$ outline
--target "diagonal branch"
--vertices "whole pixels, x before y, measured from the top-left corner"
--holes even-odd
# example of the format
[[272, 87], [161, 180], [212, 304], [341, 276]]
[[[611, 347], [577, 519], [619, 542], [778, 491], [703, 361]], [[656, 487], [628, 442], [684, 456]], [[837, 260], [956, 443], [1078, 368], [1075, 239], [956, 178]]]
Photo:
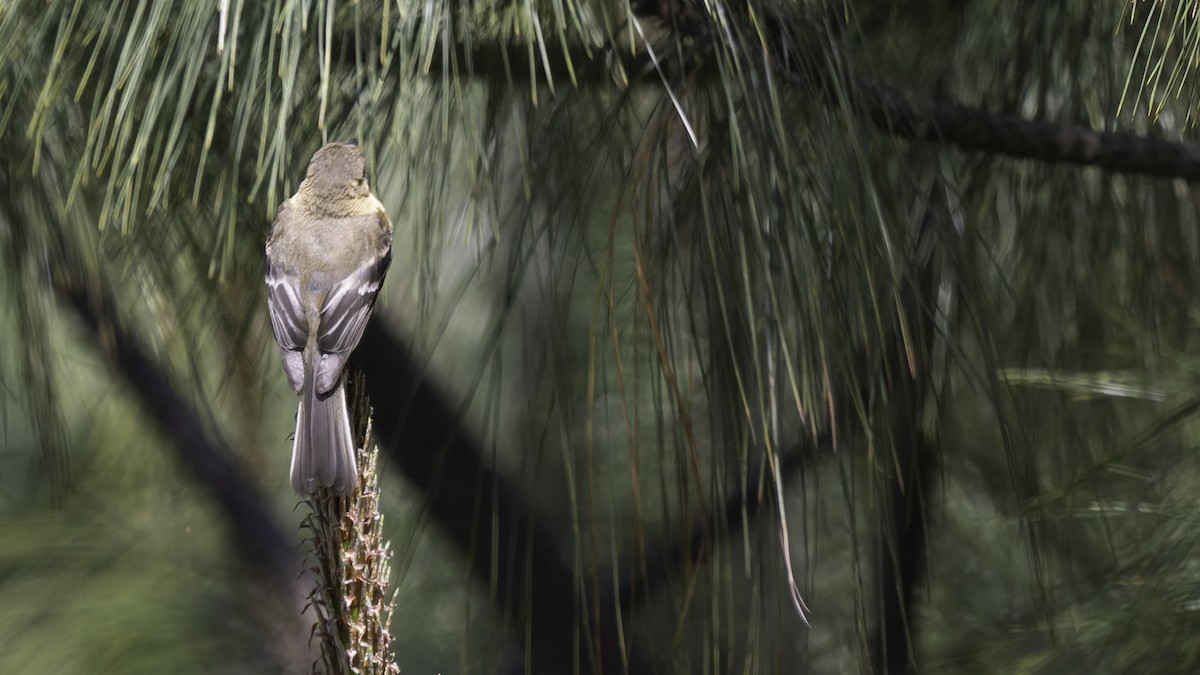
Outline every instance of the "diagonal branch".
[[1123, 132], [1097, 131], [1079, 126], [1026, 119], [1011, 115], [992, 113], [960, 104], [936, 101], [869, 78], [853, 78], [849, 86], [858, 99], [851, 103], [877, 127], [899, 138], [957, 146], [964, 150], [1045, 162], [1090, 166], [1112, 171], [1195, 181], [1200, 180], [1200, 145]]
[[994, 113], [953, 102], [945, 102], [902, 89], [859, 73], [833, 40], [811, 22], [776, 14], [768, 17], [764, 44], [771, 60], [790, 83], [822, 97], [829, 105], [843, 104], [881, 130], [902, 139], [954, 146], [964, 150], [1045, 162], [1090, 166], [1112, 171], [1200, 181], [1200, 145], [1123, 132], [1097, 131], [1083, 127]]
[[213, 436], [191, 407], [176, 390], [158, 364], [118, 322], [111, 297], [103, 290], [85, 287], [65, 272], [52, 274], [54, 289], [61, 300], [74, 311], [105, 353], [115, 370], [128, 382], [139, 401], [178, 450], [177, 456], [193, 480], [201, 486], [219, 506], [232, 530], [237, 549], [246, 563], [264, 576], [280, 582], [283, 587], [294, 586], [292, 579], [302, 566], [293, 541], [283, 530], [256, 490], [244, 478], [229, 458], [231, 454], [223, 441]]
[[[559, 547], [565, 535], [536, 522], [534, 511], [517, 486], [487, 465], [481, 447], [460, 428], [460, 411], [424, 374], [405, 344], [377, 321], [370, 322], [354, 357], [370, 375], [365, 380], [368, 395], [375, 410], [374, 425], [381, 451], [386, 452], [403, 475], [425, 493], [430, 513], [467, 558], [475, 580], [492, 586], [494, 603], [512, 628], [528, 630], [521, 640], [529, 645], [530, 672], [576, 672], [592, 639], [583, 633], [586, 612], [574, 572], [559, 557]], [[606, 628], [598, 644], [604, 664], [623, 663], [619, 638]], [[651, 673], [643, 659], [634, 655], [628, 667], [628, 673]], [[615, 620], [610, 611], [605, 613], [605, 622]]]
[[304, 606], [303, 562], [290, 536], [284, 531], [254, 486], [243, 478], [223, 440], [211, 433], [186, 400], [176, 391], [164, 370], [119, 323], [112, 298], [97, 278], [89, 286], [81, 282], [81, 264], [63, 264], [51, 274], [53, 288], [60, 300], [74, 311], [115, 370], [125, 379], [138, 400], [176, 449], [176, 456], [191, 479], [212, 498], [232, 532], [232, 551], [249, 572], [245, 584], [246, 602], [263, 638], [264, 649], [284, 673], [305, 671], [312, 660], [309, 633], [312, 624], [310, 612]]

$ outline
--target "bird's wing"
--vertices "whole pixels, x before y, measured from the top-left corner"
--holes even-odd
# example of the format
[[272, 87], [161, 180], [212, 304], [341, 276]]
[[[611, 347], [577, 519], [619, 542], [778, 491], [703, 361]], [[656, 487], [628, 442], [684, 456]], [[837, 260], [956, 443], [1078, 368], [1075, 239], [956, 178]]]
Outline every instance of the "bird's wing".
[[[266, 248], [265, 277], [269, 314], [273, 331], [291, 386], [298, 394], [304, 382], [303, 350], [307, 341], [307, 325], [304, 308], [301, 298], [299, 279], [294, 273], [280, 266], [273, 260], [270, 240]], [[280, 221], [289, 217], [289, 209], [281, 207], [272, 229], [273, 233]]]
[[375, 216], [383, 236], [374, 255], [355, 271], [338, 281], [330, 288], [320, 312], [318, 343], [320, 358], [317, 367], [317, 390], [319, 394], [327, 393], [335, 386], [349, 356], [360, 340], [391, 260], [391, 227], [385, 212], [380, 209]]

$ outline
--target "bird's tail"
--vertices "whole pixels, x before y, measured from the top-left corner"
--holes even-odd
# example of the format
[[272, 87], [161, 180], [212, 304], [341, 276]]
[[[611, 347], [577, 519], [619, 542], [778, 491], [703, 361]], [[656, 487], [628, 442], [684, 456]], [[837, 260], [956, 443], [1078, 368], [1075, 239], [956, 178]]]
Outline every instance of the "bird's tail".
[[355, 458], [355, 448], [350, 429], [344, 388], [341, 381], [326, 395], [316, 394], [315, 378], [310, 375], [306, 379], [300, 399], [291, 466], [291, 479], [294, 490], [300, 495], [311, 495], [318, 486], [330, 487], [336, 494], [350, 494], [357, 485], [357, 472]]

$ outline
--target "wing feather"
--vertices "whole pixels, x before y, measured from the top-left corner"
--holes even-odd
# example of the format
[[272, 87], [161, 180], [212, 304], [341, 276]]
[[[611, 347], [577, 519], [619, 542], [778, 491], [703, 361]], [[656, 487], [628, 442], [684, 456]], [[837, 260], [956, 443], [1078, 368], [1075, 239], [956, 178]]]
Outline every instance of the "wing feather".
[[339, 281], [331, 288], [320, 311], [320, 320], [318, 334], [318, 348], [321, 353], [317, 368], [317, 391], [322, 394], [332, 390], [340, 377], [346, 362], [361, 338], [369, 319], [370, 314], [391, 261], [390, 224], [384, 211], [379, 211], [377, 216], [380, 227], [387, 234], [377, 255], [352, 273]]
[[[269, 314], [272, 328], [290, 385], [297, 393], [301, 390], [304, 380], [303, 351], [307, 341], [307, 326], [299, 279], [290, 271], [276, 264], [271, 257], [272, 248], [270, 240], [267, 245], [265, 265], [266, 269], [265, 280]], [[273, 233], [281, 220], [289, 217], [290, 210], [286, 201], [279, 211], [273, 224]]]

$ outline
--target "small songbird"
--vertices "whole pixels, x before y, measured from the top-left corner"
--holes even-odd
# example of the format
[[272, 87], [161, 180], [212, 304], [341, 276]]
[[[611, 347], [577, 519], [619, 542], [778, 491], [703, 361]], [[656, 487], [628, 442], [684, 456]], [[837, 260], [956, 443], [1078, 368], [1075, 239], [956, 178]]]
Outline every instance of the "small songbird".
[[364, 158], [355, 141], [327, 144], [314, 154], [296, 194], [279, 205], [266, 246], [266, 287], [271, 324], [289, 382], [300, 398], [291, 465], [291, 482], [296, 493], [309, 496], [321, 485], [339, 494], [350, 494], [357, 485], [354, 442], [351, 435], [343, 382], [344, 365], [360, 340], [390, 263], [393, 227], [382, 204], [371, 192], [367, 182]]

